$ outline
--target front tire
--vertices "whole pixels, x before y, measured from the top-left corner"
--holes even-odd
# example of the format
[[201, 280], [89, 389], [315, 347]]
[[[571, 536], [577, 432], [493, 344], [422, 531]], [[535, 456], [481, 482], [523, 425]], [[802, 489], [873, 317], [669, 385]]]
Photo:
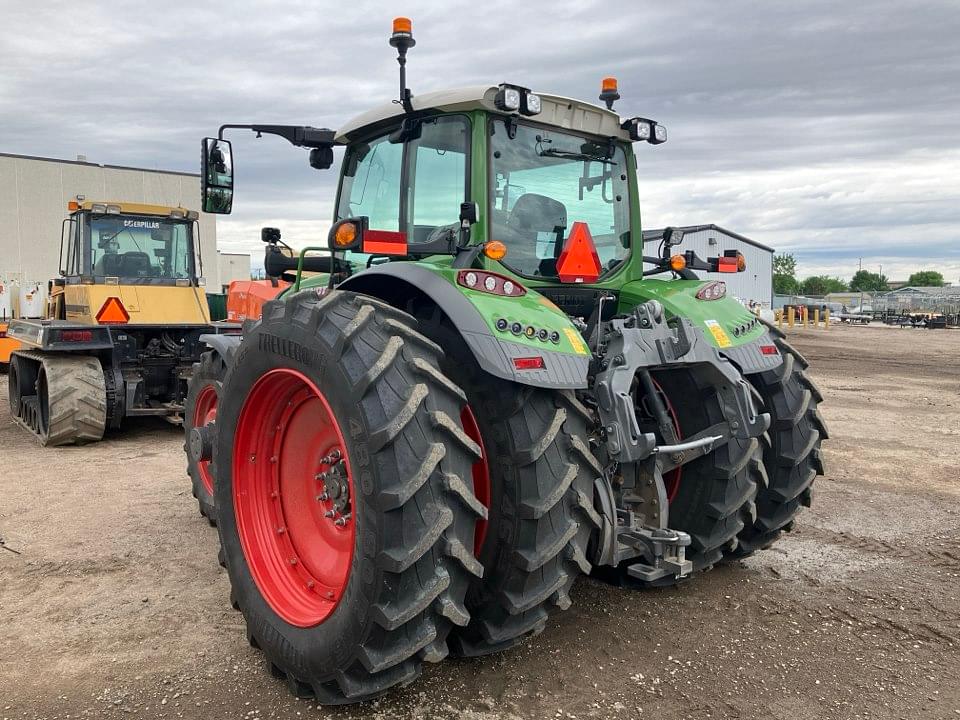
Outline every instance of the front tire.
[[480, 450], [464, 433], [457, 420], [464, 393], [437, 369], [442, 350], [416, 330], [414, 319], [375, 299], [338, 290], [320, 298], [310, 290], [264, 305], [263, 320], [246, 335], [226, 377], [218, 415], [219, 439], [215, 452], [218, 527], [236, 606], [244, 613], [250, 643], [262, 649], [275, 670], [299, 696], [312, 696], [325, 705], [367, 700], [418, 678], [423, 662], [445, 658], [450, 627], [469, 621], [463, 600], [470, 580], [483, 572], [472, 551], [475, 524], [486, 513], [469, 487], [471, 467]]

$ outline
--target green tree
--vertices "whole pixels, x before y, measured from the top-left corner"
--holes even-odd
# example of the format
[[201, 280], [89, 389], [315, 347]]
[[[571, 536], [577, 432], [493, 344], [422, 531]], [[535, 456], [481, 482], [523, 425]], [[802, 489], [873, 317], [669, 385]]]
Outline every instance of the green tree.
[[794, 295], [799, 293], [799, 285], [796, 279], [791, 275], [779, 273], [773, 274], [773, 285], [774, 293], [780, 295]]
[[823, 274], [822, 276], [812, 276], [805, 279], [800, 285], [801, 291], [804, 295], [821, 296], [834, 292], [843, 292], [847, 290], [847, 284], [839, 278], [832, 278]]
[[944, 286], [944, 280], [943, 275], [939, 272], [931, 270], [925, 270], [913, 273], [909, 278], [907, 282], [907, 286], [932, 287], [940, 287]]
[[852, 291], [880, 291], [887, 290], [887, 280], [886, 276], [864, 270], [859, 270], [854, 275], [848, 288]]
[[773, 257], [773, 271], [774, 275], [785, 275], [795, 277], [796, 273], [796, 261], [793, 255], [788, 253], [776, 254]]

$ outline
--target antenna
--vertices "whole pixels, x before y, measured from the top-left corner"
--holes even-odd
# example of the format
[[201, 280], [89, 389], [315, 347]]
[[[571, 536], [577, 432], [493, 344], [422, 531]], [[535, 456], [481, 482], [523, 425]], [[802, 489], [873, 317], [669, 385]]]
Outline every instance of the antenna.
[[412, 34], [412, 21], [405, 17], [396, 17], [393, 22], [393, 31], [389, 42], [391, 46], [397, 48], [398, 54], [397, 60], [400, 67], [400, 101], [406, 113], [412, 113], [413, 109], [411, 101], [412, 94], [406, 85], [406, 77], [405, 70], [407, 50], [417, 44]]

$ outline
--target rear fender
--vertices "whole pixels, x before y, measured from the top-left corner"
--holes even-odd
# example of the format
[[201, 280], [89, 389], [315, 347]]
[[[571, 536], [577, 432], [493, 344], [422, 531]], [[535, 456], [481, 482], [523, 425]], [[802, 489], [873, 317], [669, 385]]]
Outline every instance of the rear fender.
[[226, 366], [230, 366], [242, 339], [242, 335], [212, 334], [204, 334], [199, 337], [200, 342], [205, 344], [220, 355], [223, 359]]
[[[552, 302], [530, 289], [523, 297], [503, 297], [463, 288], [456, 284], [456, 269], [422, 261], [386, 263], [355, 274], [339, 285], [338, 289], [353, 291], [377, 297], [401, 309], [405, 308], [411, 299], [426, 297], [442, 312], [457, 330], [483, 370], [493, 376], [521, 384], [558, 389], [587, 388], [587, 374], [590, 358], [589, 350], [576, 328]], [[508, 327], [519, 322], [523, 328], [531, 327], [559, 333], [559, 342], [543, 341], [512, 333]], [[516, 359], [542, 357], [543, 369], [516, 369]], [[509, 322], [507, 331], [498, 331], [495, 324], [499, 318]]]

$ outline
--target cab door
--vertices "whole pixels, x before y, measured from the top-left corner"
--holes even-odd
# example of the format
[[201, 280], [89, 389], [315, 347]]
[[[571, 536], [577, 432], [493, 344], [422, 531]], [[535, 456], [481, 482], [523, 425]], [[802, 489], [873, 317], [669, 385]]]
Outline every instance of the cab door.
[[[442, 233], [459, 227], [460, 204], [467, 199], [470, 146], [470, 119], [463, 114], [422, 119], [414, 136], [404, 142], [391, 142], [395, 130], [366, 141], [353, 143], [346, 153], [336, 220], [366, 215], [369, 229], [399, 233], [410, 250]], [[362, 259], [369, 263], [373, 255], [350, 252], [350, 258], [354, 263]]]

